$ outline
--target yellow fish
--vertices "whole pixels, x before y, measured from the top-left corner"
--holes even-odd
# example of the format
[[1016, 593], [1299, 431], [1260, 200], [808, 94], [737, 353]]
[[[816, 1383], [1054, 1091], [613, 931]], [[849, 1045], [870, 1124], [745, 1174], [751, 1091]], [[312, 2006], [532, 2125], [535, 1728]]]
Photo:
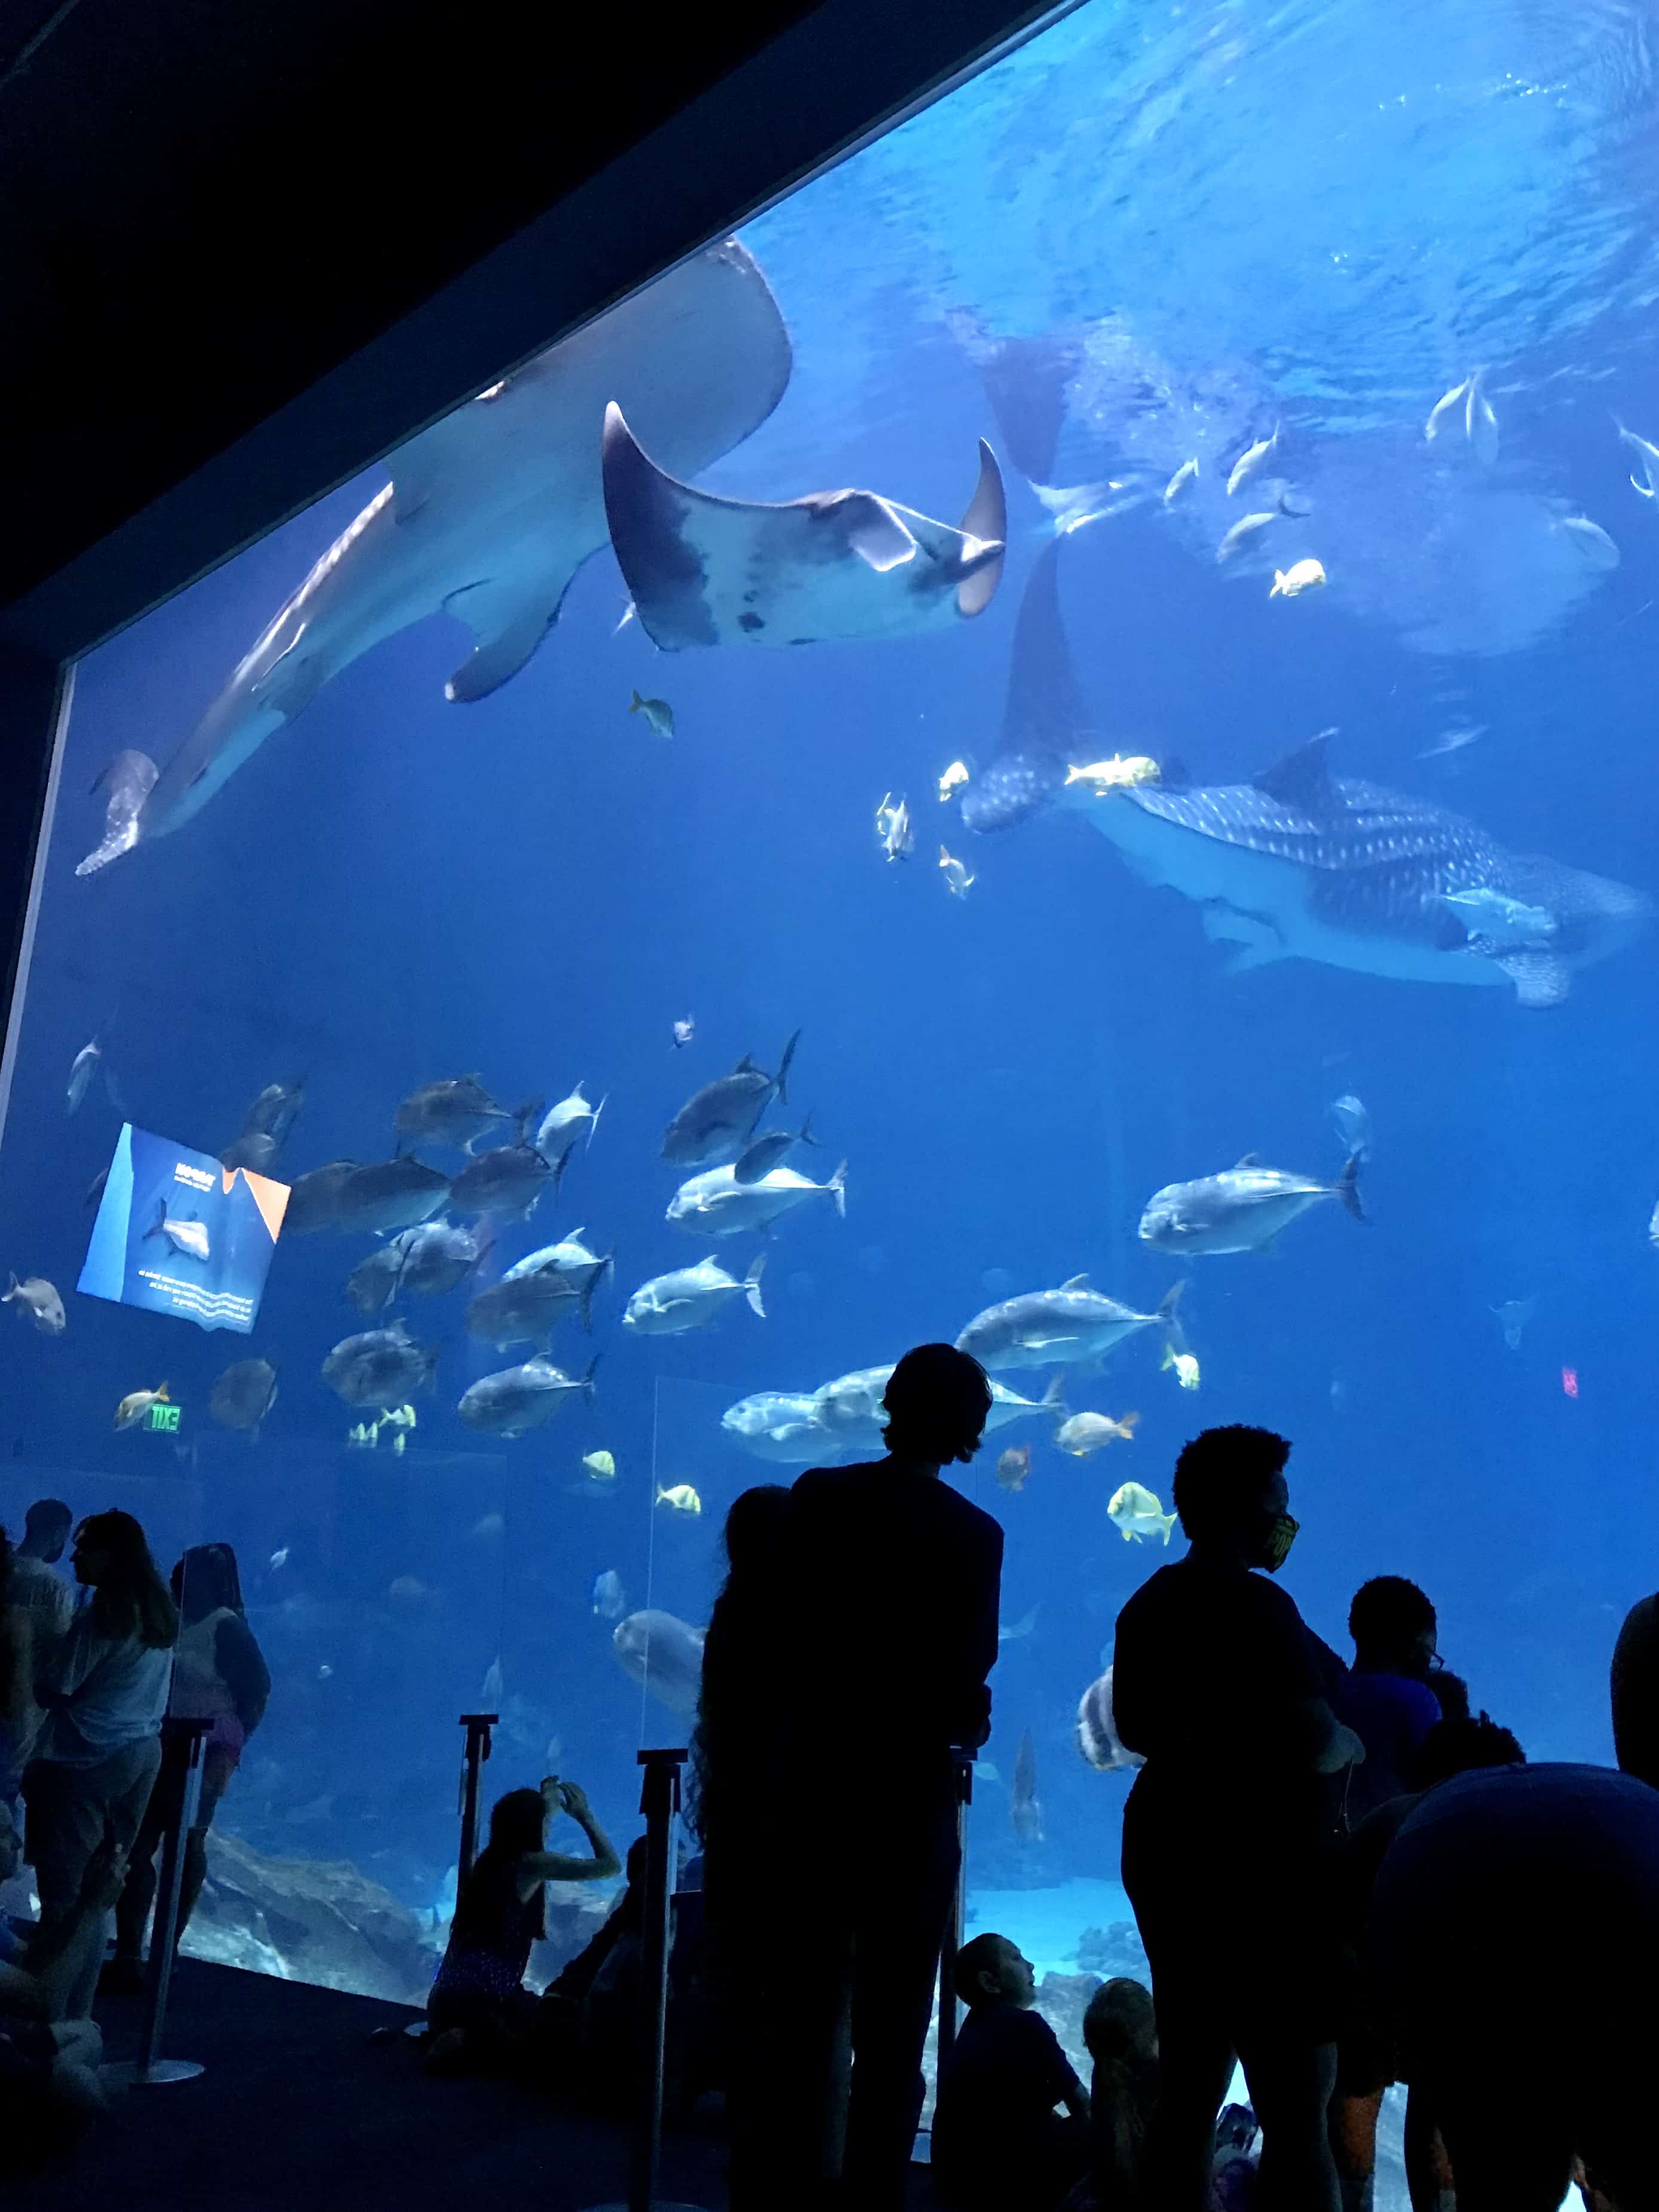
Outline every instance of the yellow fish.
[[400, 1428], [394, 1438], [392, 1449], [394, 1453], [400, 1455], [404, 1452], [406, 1443], [406, 1434]]
[[603, 1449], [582, 1456], [581, 1464], [596, 1480], [607, 1481], [613, 1480], [616, 1474], [616, 1462], [611, 1452]]
[[1066, 786], [1085, 781], [1098, 795], [1113, 789], [1158, 782], [1162, 775], [1158, 763], [1147, 756], [1133, 756], [1124, 757], [1115, 755], [1111, 759], [1084, 766], [1073, 765], [1067, 768]]
[[1277, 571], [1268, 597], [1280, 596], [1292, 598], [1309, 589], [1323, 586], [1327, 581], [1326, 572], [1318, 559], [1306, 558], [1294, 563], [1288, 570]]
[[376, 1426], [389, 1425], [400, 1429], [416, 1426], [417, 1418], [414, 1407], [407, 1403], [392, 1409], [382, 1409], [380, 1419]]
[[692, 1485], [684, 1483], [670, 1487], [657, 1486], [656, 1503], [659, 1505], [666, 1505], [675, 1511], [690, 1516], [699, 1516], [702, 1509], [700, 1495]]
[[938, 794], [940, 803], [945, 803], [970, 781], [969, 772], [963, 761], [957, 760], [952, 763], [939, 779]]
[[114, 1417], [113, 1428], [118, 1431], [135, 1427], [144, 1419], [152, 1406], [158, 1402], [169, 1403], [167, 1384], [165, 1381], [153, 1391], [139, 1390], [129, 1394], [119, 1401]]
[[1133, 1480], [1121, 1485], [1108, 1504], [1108, 1516], [1127, 1540], [1149, 1540], [1160, 1531], [1166, 1547], [1177, 1516], [1164, 1512], [1158, 1496]]
[[947, 889], [957, 897], [964, 897], [976, 878], [969, 873], [963, 863], [949, 854], [942, 845], [940, 850], [939, 866], [945, 875]]
[[1180, 1387], [1194, 1391], [1200, 1387], [1200, 1376], [1199, 1360], [1189, 1352], [1176, 1352], [1173, 1346], [1166, 1346], [1160, 1372], [1174, 1368]]

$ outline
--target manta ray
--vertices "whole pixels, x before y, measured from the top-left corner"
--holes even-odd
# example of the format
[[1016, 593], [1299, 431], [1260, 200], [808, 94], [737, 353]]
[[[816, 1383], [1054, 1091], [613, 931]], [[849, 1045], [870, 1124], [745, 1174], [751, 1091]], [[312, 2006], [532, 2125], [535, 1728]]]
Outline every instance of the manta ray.
[[131, 817], [81, 864], [76, 873], [93, 874], [132, 846], [172, 831], [195, 815], [270, 735], [295, 717], [328, 681], [380, 641], [440, 610], [460, 618], [473, 632], [474, 648], [446, 686], [451, 701], [480, 700], [522, 669], [553, 623], [574, 574], [607, 538], [599, 447], [606, 404], [620, 398], [668, 464], [693, 476], [734, 448], [767, 418], [781, 398], [793, 367], [789, 336], [763, 274], [745, 248], [732, 239], [698, 253], [411, 440], [391, 458], [392, 478], [322, 557], [276, 615]]
[[778, 505], [716, 497], [678, 481], [644, 450], [619, 404], [606, 411], [604, 441], [605, 495], [611, 541], [644, 629], [660, 650], [743, 643], [771, 646], [896, 637], [947, 627], [984, 611], [1000, 580], [1007, 528], [1001, 474], [990, 447], [981, 440], [978, 483], [959, 528], [939, 523], [878, 494], [854, 489], [822, 492]]
[[1327, 763], [1327, 732], [1248, 783], [1192, 788], [1149, 784], [1073, 800], [1141, 876], [1200, 903], [1207, 934], [1234, 947], [1233, 972], [1293, 957], [1399, 980], [1512, 987], [1522, 1006], [1550, 1006], [1566, 997], [1572, 972], [1622, 948], [1650, 918], [1650, 902], [1639, 891], [1540, 856], [1510, 853], [1468, 819], [1369, 782], [1333, 777]]

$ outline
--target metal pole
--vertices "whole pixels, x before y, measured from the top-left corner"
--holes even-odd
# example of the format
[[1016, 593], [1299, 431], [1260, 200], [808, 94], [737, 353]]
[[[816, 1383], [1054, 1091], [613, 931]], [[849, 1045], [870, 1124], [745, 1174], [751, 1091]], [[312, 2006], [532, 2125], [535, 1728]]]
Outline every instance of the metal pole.
[[139, 2058], [101, 2068], [101, 2077], [118, 2086], [158, 2086], [195, 2078], [205, 2070], [198, 2061], [163, 2059], [160, 2057], [176, 1942], [184, 1874], [185, 1843], [199, 1806], [205, 1741], [215, 1723], [210, 1719], [168, 1717], [161, 1723], [164, 1759], [168, 1744], [181, 1747], [186, 1762], [179, 1812], [165, 1833], [158, 1894], [150, 1936], [143, 2030]]
[[659, 2201], [655, 2195], [659, 2177], [672, 1924], [673, 1824], [680, 1805], [680, 1769], [688, 1756], [685, 1747], [639, 1750], [636, 1759], [644, 1771], [640, 1808], [647, 1821], [647, 1848], [643, 1895], [642, 1960], [639, 2054], [641, 2081], [626, 2203], [594, 2208], [594, 2212], [701, 2212], [699, 2208]]
[[500, 1719], [498, 1714], [463, 1714], [459, 1719], [466, 1731], [461, 1784], [461, 1834], [458, 1863], [458, 1891], [464, 1887], [477, 1858], [480, 1808], [481, 1766], [492, 1754], [491, 1730]]
[[951, 2056], [957, 2032], [957, 2001], [954, 1987], [956, 1960], [963, 1942], [967, 1875], [968, 1808], [971, 1802], [974, 1753], [963, 1747], [951, 1747], [957, 1802], [958, 1869], [952, 1905], [940, 1954], [935, 2089]]

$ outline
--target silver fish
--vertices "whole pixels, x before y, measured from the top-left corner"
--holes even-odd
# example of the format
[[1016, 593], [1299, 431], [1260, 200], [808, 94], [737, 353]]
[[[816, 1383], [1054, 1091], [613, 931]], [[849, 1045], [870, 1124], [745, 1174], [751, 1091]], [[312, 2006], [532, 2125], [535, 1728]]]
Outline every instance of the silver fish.
[[1332, 1103], [1328, 1112], [1343, 1141], [1346, 1153], [1353, 1155], [1363, 1163], [1370, 1156], [1373, 1142], [1373, 1129], [1370, 1117], [1362, 1101], [1353, 1093], [1344, 1095]]
[[291, 1085], [276, 1081], [267, 1085], [252, 1103], [244, 1115], [241, 1133], [245, 1137], [262, 1133], [272, 1136], [279, 1146], [285, 1140], [305, 1101], [307, 1077], [302, 1077]]
[[1276, 511], [1253, 513], [1243, 517], [1229, 529], [1218, 546], [1216, 556], [1218, 565], [1225, 565], [1249, 545], [1258, 533], [1278, 519]]
[[654, 1608], [634, 1613], [618, 1622], [612, 1637], [612, 1650], [623, 1671], [674, 1712], [689, 1718], [697, 1711], [705, 1633], [674, 1615]]
[[1229, 1254], [1264, 1249], [1292, 1222], [1325, 1198], [1336, 1197], [1356, 1222], [1365, 1220], [1358, 1194], [1358, 1157], [1351, 1155], [1334, 1184], [1262, 1166], [1255, 1154], [1247, 1154], [1233, 1169], [1194, 1181], [1166, 1186], [1155, 1194], [1142, 1215], [1139, 1232], [1142, 1241], [1167, 1251], [1196, 1254]]
[[394, 1122], [401, 1139], [446, 1143], [471, 1152], [477, 1139], [492, 1129], [525, 1125], [542, 1110], [539, 1102], [512, 1112], [497, 1103], [483, 1087], [477, 1073], [429, 1083], [417, 1089], [398, 1104]]
[[717, 1167], [688, 1179], [678, 1189], [666, 1209], [665, 1218], [673, 1225], [692, 1234], [717, 1237], [759, 1232], [806, 1199], [821, 1195], [832, 1198], [838, 1213], [844, 1218], [847, 1163], [843, 1160], [824, 1184], [817, 1184], [787, 1168], [774, 1169], [748, 1186], [737, 1183], [732, 1166]]
[[39, 1332], [53, 1338], [63, 1335], [66, 1328], [66, 1314], [60, 1294], [50, 1281], [42, 1278], [19, 1279], [12, 1272], [8, 1291], [0, 1296], [0, 1303], [11, 1303], [20, 1317], [27, 1317]]
[[264, 1358], [253, 1358], [228, 1365], [216, 1379], [210, 1395], [209, 1409], [212, 1418], [232, 1430], [245, 1431], [257, 1441], [261, 1424], [276, 1401], [277, 1383], [276, 1370]]
[[416, 1224], [392, 1239], [392, 1248], [398, 1256], [395, 1294], [441, 1295], [456, 1287], [479, 1263], [490, 1247], [471, 1231], [440, 1219]]
[[466, 1324], [470, 1334], [502, 1350], [520, 1342], [548, 1346], [554, 1328], [563, 1319], [580, 1314], [585, 1327], [591, 1327], [587, 1300], [570, 1279], [551, 1270], [535, 1274], [503, 1279], [477, 1293], [469, 1304]]
[[1433, 442], [1438, 435], [1445, 417], [1466, 401], [1469, 387], [1469, 380], [1466, 378], [1447, 392], [1436, 402], [1425, 424], [1424, 435], [1425, 441]]
[[725, 1410], [721, 1422], [723, 1431], [756, 1456], [787, 1465], [804, 1466], [828, 1462], [840, 1455], [842, 1443], [819, 1421], [820, 1401], [814, 1395], [767, 1392], [747, 1397]]
[[1168, 481], [1162, 495], [1164, 505], [1171, 503], [1188, 483], [1196, 479], [1200, 471], [1197, 458], [1191, 458], [1182, 463]]
[[671, 739], [675, 734], [675, 719], [672, 706], [665, 699], [643, 697], [635, 688], [632, 693], [629, 708], [629, 714], [640, 714], [654, 736]]
[[1035, 1747], [1029, 1728], [1023, 1733], [1016, 1757], [1010, 1797], [1010, 1820], [1015, 1836], [1022, 1844], [1041, 1844], [1044, 1839], [1041, 1806], [1036, 1796], [1036, 1772]]
[[71, 1114], [76, 1111], [82, 1102], [88, 1086], [102, 1060], [102, 1048], [96, 1036], [76, 1054], [72, 1063], [67, 1084], [67, 1111]]
[[773, 1098], [787, 1103], [787, 1078], [800, 1033], [798, 1030], [786, 1045], [776, 1076], [769, 1075], [745, 1055], [731, 1073], [701, 1088], [677, 1113], [665, 1132], [661, 1157], [680, 1165], [713, 1164], [733, 1160], [744, 1148]]
[[621, 1577], [614, 1569], [606, 1569], [597, 1575], [592, 1587], [591, 1603], [593, 1613], [602, 1619], [615, 1620], [625, 1611], [626, 1599]]
[[1240, 457], [1232, 468], [1226, 484], [1228, 496], [1235, 495], [1252, 477], [1258, 473], [1275, 452], [1279, 442], [1279, 431], [1277, 428], [1268, 439], [1256, 441]]
[[1058, 1289], [1023, 1294], [988, 1308], [971, 1320], [957, 1340], [958, 1348], [973, 1355], [989, 1370], [1067, 1364], [1103, 1357], [1132, 1334], [1146, 1327], [1170, 1330], [1183, 1284], [1175, 1284], [1152, 1314], [1140, 1314], [1093, 1290], [1086, 1274], [1073, 1277]]
[[360, 1171], [360, 1164], [352, 1159], [333, 1161], [298, 1177], [291, 1186], [283, 1223], [283, 1236], [313, 1233], [340, 1225], [338, 1214], [341, 1194], [348, 1181]]
[[274, 1164], [279, 1147], [278, 1139], [265, 1131], [240, 1135], [218, 1154], [221, 1164], [228, 1171], [238, 1170], [261, 1175], [268, 1174]]
[[741, 1293], [757, 1316], [766, 1318], [759, 1285], [765, 1256], [757, 1257], [747, 1276], [740, 1281], [721, 1268], [712, 1256], [690, 1267], [677, 1270], [648, 1280], [630, 1296], [623, 1324], [640, 1334], [681, 1334], [708, 1325], [732, 1297]]
[[571, 1151], [585, 1135], [590, 1146], [606, 1100], [602, 1098], [598, 1107], [590, 1105], [584, 1097], [584, 1084], [578, 1082], [572, 1093], [549, 1109], [537, 1133], [536, 1148], [554, 1167], [556, 1194]]
[[1653, 499], [1659, 495], [1659, 447], [1628, 428], [1615, 416], [1614, 420], [1620, 439], [1632, 450], [1642, 471], [1640, 482], [1634, 474], [1629, 478], [1632, 487], [1644, 498]]
[[576, 1392], [592, 1398], [597, 1359], [592, 1360], [583, 1376], [574, 1378], [539, 1355], [519, 1366], [483, 1376], [465, 1392], [458, 1408], [463, 1420], [475, 1429], [514, 1438], [544, 1424], [565, 1396]]
[[332, 1226], [342, 1231], [360, 1231], [388, 1234], [426, 1220], [442, 1206], [451, 1187], [447, 1176], [407, 1153], [388, 1161], [356, 1167], [341, 1180], [333, 1199]]
[[422, 1350], [399, 1322], [386, 1328], [358, 1334], [344, 1339], [333, 1348], [322, 1364], [321, 1374], [348, 1406], [358, 1408], [398, 1407], [418, 1392], [432, 1389], [440, 1347], [436, 1343]]
[[767, 1130], [752, 1138], [732, 1167], [734, 1182], [747, 1187], [760, 1182], [774, 1167], [779, 1166], [797, 1143], [816, 1147], [818, 1141], [811, 1134], [811, 1119], [810, 1112], [799, 1132]]
[[471, 1160], [450, 1187], [449, 1201], [453, 1211], [506, 1219], [526, 1218], [545, 1190], [556, 1184], [556, 1166], [534, 1146], [521, 1141], [488, 1152]]

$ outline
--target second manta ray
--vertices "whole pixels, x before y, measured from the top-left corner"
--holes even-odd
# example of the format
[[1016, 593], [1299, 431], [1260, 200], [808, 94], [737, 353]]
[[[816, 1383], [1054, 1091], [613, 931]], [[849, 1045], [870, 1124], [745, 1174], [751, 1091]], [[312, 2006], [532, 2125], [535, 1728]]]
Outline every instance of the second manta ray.
[[868, 490], [835, 490], [774, 506], [713, 496], [678, 481], [647, 456], [615, 403], [606, 408], [604, 438], [605, 495], [611, 540], [643, 628], [661, 650], [738, 643], [778, 645], [899, 636], [943, 628], [985, 610], [1000, 576], [1006, 528], [1003, 482], [991, 448], [981, 441], [979, 482], [959, 528], [944, 525]]
[[1326, 759], [1327, 732], [1248, 783], [1184, 788], [1169, 783], [1134, 786], [1100, 799], [1080, 799], [1091, 823], [1147, 881], [1173, 888], [1200, 905], [1206, 933], [1236, 947], [1233, 972], [1295, 957], [1398, 980], [1512, 987], [1522, 1006], [1552, 1006], [1566, 997], [1572, 972], [1623, 948], [1648, 921], [1651, 905], [1640, 891], [1538, 855], [1510, 853], [1467, 818], [1369, 782], [1332, 776]]

